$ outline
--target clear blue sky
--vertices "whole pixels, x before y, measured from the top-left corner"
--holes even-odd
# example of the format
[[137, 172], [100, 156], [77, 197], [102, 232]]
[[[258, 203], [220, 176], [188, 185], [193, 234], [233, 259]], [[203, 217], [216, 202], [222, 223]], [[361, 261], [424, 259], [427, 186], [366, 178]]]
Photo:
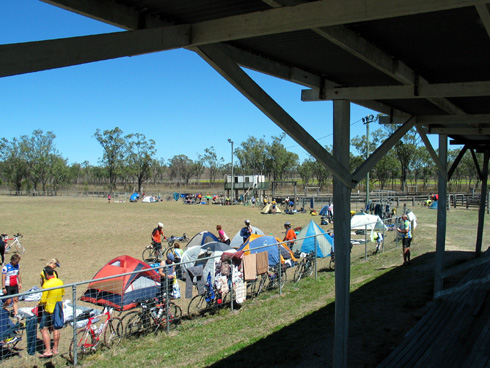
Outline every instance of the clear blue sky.
[[[10, 139], [26, 134], [31, 135], [34, 130], [52, 131], [56, 135], [55, 146], [70, 163], [88, 161], [95, 166], [102, 155], [102, 149], [93, 136], [97, 128], [104, 130], [120, 127], [125, 134], [140, 133], [156, 141], [157, 157], [167, 159], [183, 153], [193, 160], [207, 148], [214, 146], [218, 156], [230, 162], [231, 150], [228, 138], [234, 141], [234, 149], [250, 136], [263, 137], [268, 141], [283, 132], [196, 54], [185, 49], [112, 60], [4, 78], [0, 78], [0, 100], [2, 104], [0, 111], [1, 136]], [[116, 28], [35, 0], [0, 0], [0, 44], [23, 42], [120, 31]], [[253, 72], [247, 71], [262, 88], [267, 92], [314, 137], [323, 145], [332, 145], [332, 102], [301, 102], [300, 93], [304, 87]], [[351, 104], [351, 137], [365, 134], [365, 127], [360, 119], [374, 112]], [[308, 156], [307, 152], [287, 136], [283, 143], [289, 150], [298, 154], [301, 161]], [[374, 131], [378, 126], [372, 125], [370, 129]]]

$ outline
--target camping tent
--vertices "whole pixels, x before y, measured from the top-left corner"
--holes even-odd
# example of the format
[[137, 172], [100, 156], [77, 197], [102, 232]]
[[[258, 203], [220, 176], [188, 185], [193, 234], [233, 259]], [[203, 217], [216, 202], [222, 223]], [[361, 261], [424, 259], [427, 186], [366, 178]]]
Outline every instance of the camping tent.
[[90, 283], [86, 291], [80, 300], [99, 305], [110, 306], [118, 310], [127, 310], [135, 307], [134, 301], [143, 300], [156, 297], [160, 286], [159, 282], [160, 277], [156, 271], [151, 268], [148, 264], [127, 255], [122, 255], [110, 261], [105, 265], [95, 274], [94, 279], [98, 279], [122, 274], [145, 269], [150, 269], [139, 273], [126, 275], [99, 281], [95, 280]]
[[[239, 230], [235, 235], [231, 241], [230, 246], [234, 248], [239, 248], [243, 243], [243, 239], [241, 235]], [[260, 229], [256, 227], [252, 226], [252, 234], [265, 235], [263, 231]]]
[[361, 212], [351, 217], [351, 230], [365, 230], [367, 227], [367, 230], [387, 230], [387, 228], [382, 221], [380, 217], [376, 215], [372, 215], [365, 213]]
[[431, 209], [437, 209], [438, 207], [438, 201], [433, 201], [429, 207]]
[[243, 250], [247, 254], [253, 254], [261, 252], [266, 251], [268, 252], [268, 256], [269, 266], [273, 266], [279, 263], [279, 259], [278, 248], [277, 244], [281, 242], [280, 247], [281, 254], [285, 259], [289, 258], [295, 259], [292, 252], [287, 245], [283, 244], [281, 240], [273, 236], [269, 235], [262, 235], [252, 234], [248, 239], [238, 250]]
[[266, 205], [261, 211], [262, 214], [270, 214], [283, 213], [277, 204], [275, 204], [275, 210], [273, 210], [273, 204], [270, 203]]
[[297, 239], [292, 249], [293, 252], [300, 251], [306, 253], [308, 253], [315, 250], [315, 242], [316, 246], [317, 257], [321, 258], [325, 257], [330, 256], [334, 248], [333, 238], [324, 231], [317, 223], [312, 220], [310, 220], [309, 224], [303, 228], [298, 234]]
[[154, 203], [158, 201], [152, 196], [145, 196], [142, 200], [143, 203]]
[[139, 198], [140, 197], [138, 193], [133, 193], [130, 197], [130, 202], [137, 202]]
[[[228, 252], [233, 253], [237, 251], [228, 245], [217, 241], [213, 241], [200, 246], [199, 245], [186, 248], [182, 256], [182, 267], [185, 269], [189, 267], [195, 267], [193, 266], [203, 265], [203, 277], [206, 279], [209, 273], [211, 273], [211, 278], [214, 282], [215, 270], [215, 260], [219, 260], [218, 256], [219, 256], [224, 252]], [[207, 258], [210, 257], [216, 257], [201, 261], [199, 260], [199, 256]]]
[[328, 214], [328, 210], [329, 212], [330, 205], [326, 204], [328, 205], [323, 206], [319, 213], [320, 216], [327, 216]]
[[208, 231], [202, 231], [194, 236], [188, 243], [186, 246], [187, 248], [193, 246], [200, 246], [207, 243], [212, 242], [217, 242], [218, 238], [212, 233]]

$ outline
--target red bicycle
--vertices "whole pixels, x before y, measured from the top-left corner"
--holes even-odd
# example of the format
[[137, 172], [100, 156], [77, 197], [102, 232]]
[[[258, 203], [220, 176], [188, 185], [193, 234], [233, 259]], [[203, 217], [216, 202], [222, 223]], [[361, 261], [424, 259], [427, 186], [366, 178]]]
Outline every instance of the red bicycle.
[[[103, 341], [103, 345], [109, 348], [120, 343], [123, 336], [123, 329], [120, 317], [112, 317], [113, 308], [105, 307], [102, 314], [107, 318], [104, 323], [97, 327], [96, 323], [103, 317], [97, 316], [89, 317], [87, 325], [76, 333], [76, 338], [71, 341], [69, 349], [69, 357], [72, 363], [75, 363], [75, 352], [76, 350], [77, 362], [84, 358], [87, 354], [94, 353], [100, 345], [101, 341]], [[87, 311], [86, 314], [77, 317], [77, 320], [81, 320], [90, 315], [90, 311]]]

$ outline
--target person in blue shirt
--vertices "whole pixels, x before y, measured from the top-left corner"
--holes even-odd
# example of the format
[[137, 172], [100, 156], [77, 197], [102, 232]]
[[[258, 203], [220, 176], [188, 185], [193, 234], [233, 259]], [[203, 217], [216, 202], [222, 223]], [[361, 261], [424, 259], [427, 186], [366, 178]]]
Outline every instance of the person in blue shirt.
[[240, 232], [240, 236], [242, 237], [243, 241], [244, 244], [246, 241], [250, 236], [253, 232], [253, 230], [250, 224], [250, 222], [249, 220], [245, 220], [245, 227], [242, 228]]
[[402, 239], [403, 253], [403, 257], [404, 261], [403, 265], [409, 265], [411, 261], [410, 258], [410, 249], [412, 237], [411, 227], [411, 223], [408, 218], [407, 214], [403, 214], [402, 217], [402, 225], [397, 229], [400, 234], [401, 232]]

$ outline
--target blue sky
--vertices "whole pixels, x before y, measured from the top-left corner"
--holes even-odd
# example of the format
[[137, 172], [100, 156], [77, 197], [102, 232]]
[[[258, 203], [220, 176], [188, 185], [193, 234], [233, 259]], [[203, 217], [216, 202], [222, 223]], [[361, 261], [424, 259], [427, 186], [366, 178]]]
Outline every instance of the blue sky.
[[[95, 166], [102, 155], [102, 149], [93, 136], [97, 128], [103, 130], [120, 127], [125, 134], [140, 133], [156, 141], [157, 157], [167, 160], [176, 155], [183, 154], [194, 160], [208, 148], [214, 145], [217, 155], [229, 163], [231, 154], [230, 138], [237, 147], [250, 136], [271, 140], [272, 136], [279, 136], [283, 132], [195, 53], [183, 49], [105, 61], [0, 79], [0, 98], [2, 105], [0, 112], [1, 136], [10, 139], [26, 134], [31, 135], [34, 130], [52, 131], [56, 135], [55, 146], [70, 163], [88, 161]], [[0, 0], [0, 44], [23, 42], [120, 31], [116, 28], [35, 0]], [[247, 70], [251, 77], [315, 138], [323, 145], [332, 145], [332, 102], [301, 102], [300, 95], [304, 87]], [[365, 127], [360, 120], [367, 115], [376, 112], [351, 104], [351, 137], [365, 134]], [[287, 136], [283, 143], [289, 150], [298, 154], [301, 161], [308, 156], [307, 152]], [[373, 125], [369, 128], [373, 131], [378, 127]]]

